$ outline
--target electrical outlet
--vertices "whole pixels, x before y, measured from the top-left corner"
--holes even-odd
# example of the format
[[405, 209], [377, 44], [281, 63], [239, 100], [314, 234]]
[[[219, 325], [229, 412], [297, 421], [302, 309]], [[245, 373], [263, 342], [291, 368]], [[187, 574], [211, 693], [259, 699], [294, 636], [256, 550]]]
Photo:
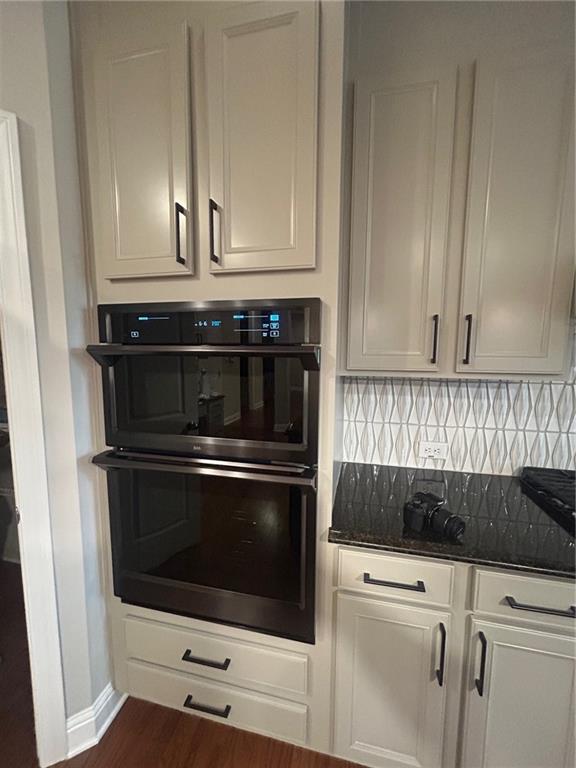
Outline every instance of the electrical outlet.
[[448, 451], [449, 447], [448, 443], [441, 442], [421, 441], [419, 442], [418, 458], [445, 459], [448, 457]]

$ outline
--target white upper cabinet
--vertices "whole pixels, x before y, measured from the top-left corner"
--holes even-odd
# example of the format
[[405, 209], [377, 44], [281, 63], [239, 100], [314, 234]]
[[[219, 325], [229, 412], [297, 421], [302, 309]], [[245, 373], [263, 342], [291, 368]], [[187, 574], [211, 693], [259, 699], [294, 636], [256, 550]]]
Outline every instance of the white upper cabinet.
[[573, 637], [552, 634], [473, 620], [470, 658], [466, 682], [467, 690], [462, 767], [469, 768], [574, 768], [574, 679], [576, 668]]
[[216, 15], [208, 21], [205, 35], [209, 142], [211, 267], [214, 272], [226, 271], [306, 268], [315, 267], [316, 226], [318, 55], [318, 4], [314, 2], [261, 2], [231, 8]]
[[338, 610], [334, 733], [336, 753], [340, 756], [376, 768], [441, 768], [446, 690], [445, 669], [448, 663], [450, 614], [340, 595], [338, 599]]
[[564, 368], [574, 264], [573, 83], [573, 59], [552, 50], [537, 52], [526, 50], [478, 59], [475, 91], [459, 342], [458, 370], [495, 373], [561, 373]]
[[356, 84], [355, 101], [348, 367], [352, 369], [409, 370], [437, 370], [442, 313], [456, 84], [456, 66], [438, 66], [419, 71], [390, 72], [384, 77], [360, 79]]
[[93, 54], [94, 103], [99, 106], [94, 116], [96, 124], [97, 158], [95, 162], [94, 251], [106, 278], [145, 277], [193, 273], [193, 231], [191, 167], [191, 129], [189, 67], [189, 32], [185, 23], [141, 24], [133, 29], [127, 22], [123, 28], [118, 17], [111, 35], [103, 35]]
[[[348, 130], [352, 149], [348, 335], [346, 369], [354, 371], [477, 376], [560, 376], [568, 371], [571, 303], [575, 269], [574, 234], [574, 73], [573, 6], [562, 3], [462, 3], [359, 3], [351, 3], [346, 78], [355, 87], [352, 125]], [[343, 224], [346, 231], [348, 211], [343, 207]]]

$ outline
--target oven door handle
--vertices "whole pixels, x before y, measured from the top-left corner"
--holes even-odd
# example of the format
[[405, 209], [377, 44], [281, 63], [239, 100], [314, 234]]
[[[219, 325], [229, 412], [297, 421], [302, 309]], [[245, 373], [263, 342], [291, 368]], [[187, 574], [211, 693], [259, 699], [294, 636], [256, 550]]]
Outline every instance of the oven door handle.
[[256, 345], [250, 346], [216, 345], [135, 345], [110, 344], [103, 343], [88, 345], [87, 351], [102, 367], [109, 367], [114, 365], [120, 357], [132, 356], [171, 355], [232, 356], [271, 356], [300, 358], [305, 370], [319, 370], [320, 362], [320, 345], [313, 344], [293, 345]]
[[161, 460], [157, 457], [148, 459], [145, 454], [137, 455], [133, 453], [127, 458], [114, 451], [107, 451], [93, 457], [92, 462], [103, 469], [128, 469], [174, 472], [185, 474], [205, 475], [235, 479], [257, 481], [276, 484], [307, 487], [316, 490], [317, 471], [312, 468], [306, 468], [296, 474], [287, 472], [280, 474], [280, 470], [274, 467], [258, 470], [240, 470], [230, 465], [209, 466], [187, 460], [183, 457], [171, 456]]

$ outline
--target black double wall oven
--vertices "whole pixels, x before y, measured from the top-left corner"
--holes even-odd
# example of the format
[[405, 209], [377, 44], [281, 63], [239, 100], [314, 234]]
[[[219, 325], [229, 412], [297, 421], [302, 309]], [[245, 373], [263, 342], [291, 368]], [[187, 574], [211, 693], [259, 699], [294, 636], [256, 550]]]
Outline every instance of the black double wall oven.
[[106, 441], [111, 449], [93, 458], [107, 473], [115, 595], [128, 603], [233, 625], [311, 643], [314, 639], [316, 495], [320, 352], [320, 300], [314, 299], [260, 301], [110, 305], [99, 306], [99, 344], [87, 348], [102, 368]]

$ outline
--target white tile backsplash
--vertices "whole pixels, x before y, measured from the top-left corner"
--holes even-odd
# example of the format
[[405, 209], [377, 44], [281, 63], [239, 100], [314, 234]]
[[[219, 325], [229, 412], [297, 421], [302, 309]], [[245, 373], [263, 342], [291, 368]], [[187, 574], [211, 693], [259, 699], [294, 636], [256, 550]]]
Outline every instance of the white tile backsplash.
[[[568, 382], [526, 382], [433, 380], [345, 377], [344, 382], [343, 415], [343, 461], [417, 467], [428, 467], [508, 475], [517, 473], [524, 465], [574, 469], [576, 449], [576, 385], [573, 378]], [[420, 440], [444, 442], [449, 444], [448, 458], [444, 460], [420, 459], [417, 455]]]

